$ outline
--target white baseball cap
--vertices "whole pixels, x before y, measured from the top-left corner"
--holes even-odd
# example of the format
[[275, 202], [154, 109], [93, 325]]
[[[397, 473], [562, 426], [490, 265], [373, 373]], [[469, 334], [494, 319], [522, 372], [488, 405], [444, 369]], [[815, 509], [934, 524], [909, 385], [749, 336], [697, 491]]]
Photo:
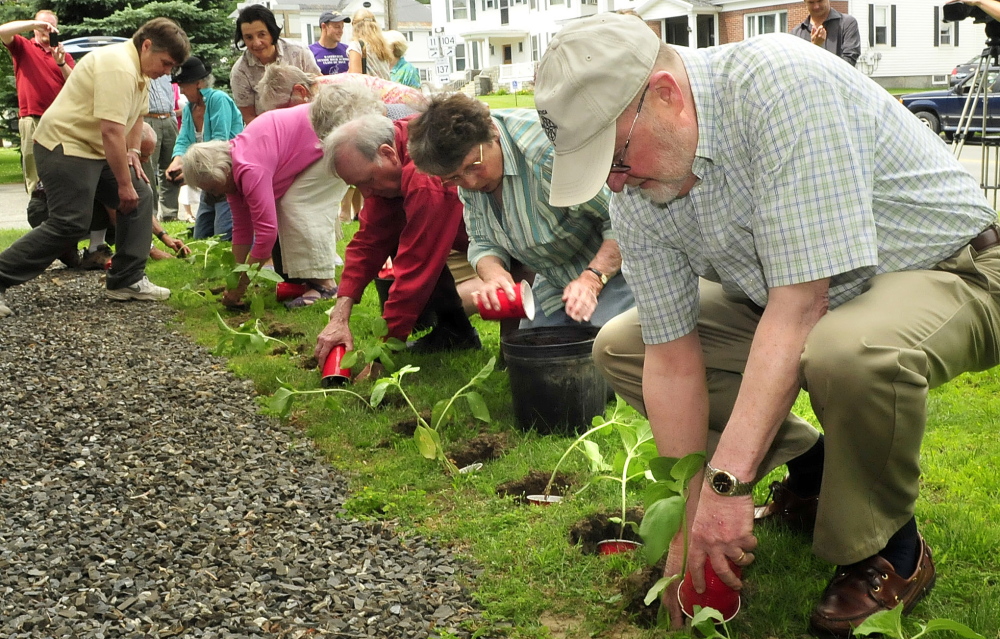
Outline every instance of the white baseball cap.
[[660, 48], [660, 38], [637, 16], [605, 13], [577, 20], [567, 25], [552, 40], [538, 67], [535, 84], [535, 98], [541, 124], [555, 148], [549, 202], [554, 206], [568, 206], [582, 203], [595, 197], [606, 182], [613, 159], [616, 133], [615, 122], [648, 81]]

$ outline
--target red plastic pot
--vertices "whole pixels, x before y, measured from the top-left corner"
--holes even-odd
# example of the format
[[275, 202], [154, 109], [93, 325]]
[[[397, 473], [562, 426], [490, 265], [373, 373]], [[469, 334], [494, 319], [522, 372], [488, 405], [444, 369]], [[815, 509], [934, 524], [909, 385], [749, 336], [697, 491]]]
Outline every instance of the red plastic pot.
[[612, 539], [599, 542], [597, 546], [599, 554], [604, 555], [609, 555], [632, 551], [640, 548], [642, 544], [635, 541], [623, 539]]
[[[687, 572], [683, 581], [678, 590], [678, 599], [683, 613], [689, 617], [694, 617], [694, 606], [709, 607], [719, 611], [723, 615], [723, 620], [727, 622], [736, 616], [740, 608], [741, 600], [739, 592], [728, 587], [716, 574], [710, 560], [706, 558], [705, 571], [706, 591], [700, 594], [694, 590], [691, 572]], [[738, 577], [742, 577], [742, 569], [730, 560], [730, 567]]]

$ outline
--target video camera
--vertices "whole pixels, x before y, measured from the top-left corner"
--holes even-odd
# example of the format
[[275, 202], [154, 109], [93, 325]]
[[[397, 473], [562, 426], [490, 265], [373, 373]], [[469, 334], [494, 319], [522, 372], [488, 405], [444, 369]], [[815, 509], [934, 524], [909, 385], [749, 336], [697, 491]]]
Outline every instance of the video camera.
[[957, 22], [972, 17], [974, 23], [984, 23], [993, 22], [994, 18], [988, 15], [982, 8], [958, 2], [951, 2], [943, 5], [942, 10], [944, 22]]

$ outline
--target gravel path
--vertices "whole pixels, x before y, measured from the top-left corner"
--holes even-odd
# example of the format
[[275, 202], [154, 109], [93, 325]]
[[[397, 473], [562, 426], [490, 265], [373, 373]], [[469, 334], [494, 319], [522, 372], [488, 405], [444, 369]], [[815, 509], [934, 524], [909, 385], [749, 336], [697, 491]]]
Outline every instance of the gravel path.
[[479, 615], [455, 576], [475, 571], [421, 538], [400, 539], [387, 524], [340, 519], [347, 483], [315, 455], [309, 440], [293, 438], [278, 423], [256, 414], [251, 383], [234, 379], [222, 361], [166, 327], [173, 312], [162, 304], [105, 302], [98, 273], [51, 270], [36, 280], [6, 293], [17, 315], [0, 321], [0, 637], [428, 637], [445, 630], [467, 638], [460, 624]]

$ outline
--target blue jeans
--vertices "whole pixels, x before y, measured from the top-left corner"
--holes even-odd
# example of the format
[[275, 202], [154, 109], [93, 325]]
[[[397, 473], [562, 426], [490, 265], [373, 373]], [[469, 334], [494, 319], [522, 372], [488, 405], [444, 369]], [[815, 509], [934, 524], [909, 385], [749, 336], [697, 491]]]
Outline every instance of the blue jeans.
[[219, 235], [226, 241], [231, 241], [233, 224], [230, 207], [225, 197], [217, 198], [203, 191], [196, 216], [193, 239], [203, 239]]

